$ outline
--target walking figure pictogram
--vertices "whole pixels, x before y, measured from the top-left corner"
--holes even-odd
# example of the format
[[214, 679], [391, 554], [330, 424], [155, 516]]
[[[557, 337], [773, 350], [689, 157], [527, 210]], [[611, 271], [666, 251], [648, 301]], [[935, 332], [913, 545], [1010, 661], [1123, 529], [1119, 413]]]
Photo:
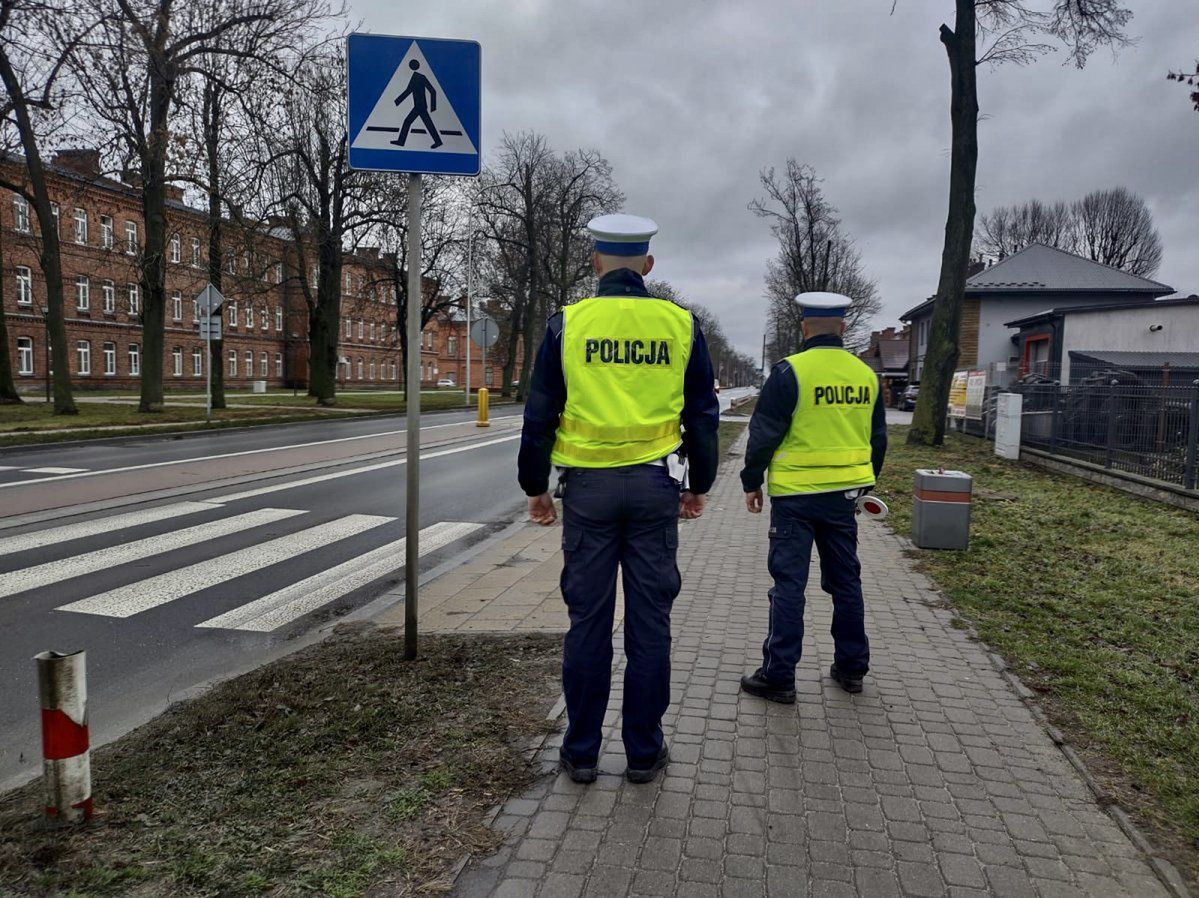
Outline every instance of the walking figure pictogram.
[[444, 144], [429, 112], [437, 111], [437, 92], [428, 79], [419, 70], [420, 62], [414, 59], [409, 62], [409, 66], [413, 73], [406, 89], [393, 101], [397, 107], [411, 94], [414, 106], [404, 121], [398, 138], [390, 142], [399, 147], [405, 146], [411, 126], [419, 119], [425, 126], [427, 133], [434, 139], [430, 149], [436, 149]]

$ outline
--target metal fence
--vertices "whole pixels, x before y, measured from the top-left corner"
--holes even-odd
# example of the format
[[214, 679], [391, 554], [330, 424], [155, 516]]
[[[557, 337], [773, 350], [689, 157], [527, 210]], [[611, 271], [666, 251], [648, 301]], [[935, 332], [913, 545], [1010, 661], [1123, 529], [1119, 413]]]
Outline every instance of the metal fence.
[[[1049, 383], [1017, 384], [1005, 389], [1023, 394], [1021, 443], [1057, 455], [1086, 461], [1108, 468], [1195, 489], [1199, 448], [1199, 381], [1183, 385], [1133, 385], [1115, 381], [1067, 385]], [[984, 432], [989, 434], [993, 430], [984, 419]]]

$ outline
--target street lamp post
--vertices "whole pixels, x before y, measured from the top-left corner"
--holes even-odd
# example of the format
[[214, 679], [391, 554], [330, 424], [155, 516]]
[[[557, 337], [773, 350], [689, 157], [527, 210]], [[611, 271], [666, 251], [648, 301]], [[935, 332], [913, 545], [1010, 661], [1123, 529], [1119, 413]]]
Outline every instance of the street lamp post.
[[48, 319], [49, 311], [49, 306], [42, 306], [41, 310], [43, 317], [45, 332], [45, 373], [44, 377], [45, 385], [45, 399], [46, 403], [51, 403], [51, 390], [50, 367], [51, 358], [50, 341], [50, 331]]

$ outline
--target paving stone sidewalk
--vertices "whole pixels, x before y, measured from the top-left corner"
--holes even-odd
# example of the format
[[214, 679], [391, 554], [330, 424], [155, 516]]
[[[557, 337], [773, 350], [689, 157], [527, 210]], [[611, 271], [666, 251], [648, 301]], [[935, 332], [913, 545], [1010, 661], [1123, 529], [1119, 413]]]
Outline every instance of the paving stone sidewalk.
[[[813, 569], [803, 660], [797, 673], [798, 704], [787, 708], [738, 694], [738, 677], [758, 664], [767, 622], [767, 515], [746, 515], [735, 470], [727, 466], [702, 520], [682, 526], [680, 557], [684, 588], [674, 608], [673, 703], [664, 722], [674, 761], [654, 786], [626, 784], [619, 735], [620, 675], [614, 680], [600, 780], [588, 788], [551, 775], [503, 807], [494, 824], [509, 836], [499, 853], [471, 864], [457, 881], [459, 896], [686, 896], [1040, 896], [1156, 896], [1168, 894], [1140, 851], [1106, 813], [980, 645], [952, 624], [952, 614], [904, 555], [905, 544], [878, 523], [862, 526], [861, 553], [873, 667], [862, 696], [849, 697], [825, 676], [831, 660], [830, 604]], [[539, 608], [556, 596], [548, 571], [556, 571], [557, 555], [526, 559], [542, 572]], [[533, 529], [525, 544], [546, 547], [550, 538]], [[542, 755], [548, 767], [558, 750], [554, 741]], [[548, 607], [539, 619], [546, 629], [553, 624]]]

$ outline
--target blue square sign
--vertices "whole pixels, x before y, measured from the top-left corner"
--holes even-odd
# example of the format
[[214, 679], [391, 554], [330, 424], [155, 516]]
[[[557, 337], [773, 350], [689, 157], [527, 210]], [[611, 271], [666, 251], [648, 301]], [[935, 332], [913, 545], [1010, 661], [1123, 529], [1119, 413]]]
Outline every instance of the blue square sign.
[[481, 165], [480, 141], [481, 105], [481, 45], [473, 41], [355, 33], [347, 37], [349, 165], [352, 169], [450, 175], [479, 175]]

